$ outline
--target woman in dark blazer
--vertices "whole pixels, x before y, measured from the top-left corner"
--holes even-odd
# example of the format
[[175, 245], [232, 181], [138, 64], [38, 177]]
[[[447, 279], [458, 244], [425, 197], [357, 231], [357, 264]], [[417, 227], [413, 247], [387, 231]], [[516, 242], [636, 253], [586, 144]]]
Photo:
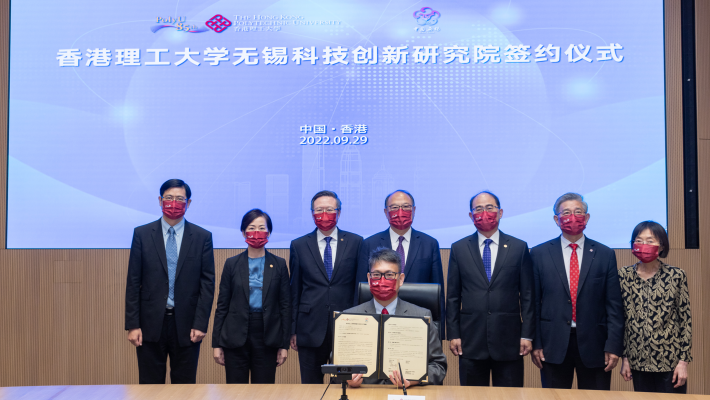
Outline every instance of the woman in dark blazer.
[[251, 370], [251, 384], [275, 383], [276, 368], [284, 363], [288, 353], [291, 316], [289, 274], [285, 260], [268, 252], [264, 249], [272, 230], [272, 223], [268, 214], [256, 208], [246, 213], [242, 219], [241, 230], [248, 245], [247, 251], [226, 260], [220, 282], [217, 308], [215, 314], [212, 341], [215, 361], [219, 364], [225, 366], [227, 383], [248, 383]]

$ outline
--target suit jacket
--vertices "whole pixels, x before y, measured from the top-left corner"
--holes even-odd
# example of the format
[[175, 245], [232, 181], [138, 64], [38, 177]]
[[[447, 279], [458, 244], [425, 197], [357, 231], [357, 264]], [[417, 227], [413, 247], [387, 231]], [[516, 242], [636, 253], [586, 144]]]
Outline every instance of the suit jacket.
[[[441, 341], [438, 330], [433, 323], [430, 323], [428, 333], [428, 345], [429, 349], [428, 360], [428, 384], [442, 385], [447, 371], [447, 360], [445, 355], [443, 354]], [[405, 301], [399, 298], [394, 315], [425, 317], [427, 316], [431, 318], [432, 314], [429, 310]], [[359, 313], [376, 314], [377, 312], [373, 300], [344, 311], [351, 313]], [[364, 378], [363, 384], [392, 384], [389, 379]]]
[[291, 334], [297, 334], [297, 346], [318, 347], [323, 343], [328, 326], [332, 320], [332, 311], [342, 311], [352, 306], [355, 289], [355, 278], [359, 250], [362, 242], [362, 236], [338, 229], [338, 244], [333, 265], [334, 269], [331, 280], [328, 279], [323, 260], [318, 247], [316, 230], [291, 242], [290, 251], [292, 321]]
[[472, 235], [455, 242], [451, 249], [448, 273], [447, 298], [448, 318], [447, 316], [448, 340], [461, 339], [464, 358], [480, 360], [491, 358], [497, 361], [510, 361], [520, 359], [520, 338], [535, 339], [534, 283], [532, 263], [527, 244], [523, 241], [500, 232], [497, 256], [490, 282], [487, 277], [480, 252], [478, 232]]
[[[125, 304], [125, 330], [141, 328], [144, 342], [158, 342], [161, 334], [169, 289], [167, 259], [161, 221], [157, 221], [135, 228], [129, 259]], [[181, 346], [191, 346], [190, 335], [191, 328], [207, 332], [214, 297], [215, 279], [212, 234], [203, 228], [185, 221], [183, 237], [179, 253], [174, 288], [175, 313], [178, 341]]]
[[[609, 352], [621, 357], [623, 349], [624, 315], [622, 298], [615, 254], [613, 250], [586, 237], [584, 246], [577, 293], [577, 309], [576, 330], [580, 356], [585, 366], [589, 368], [604, 367], [604, 352]], [[561, 364], [566, 356], [571, 329], [572, 309], [570, 291], [562, 250], [560, 236], [533, 248], [531, 254], [533, 260], [536, 291], [535, 302], [537, 321], [535, 339], [533, 345], [535, 349], [543, 349], [546, 361], [553, 364]]]
[[[212, 348], [236, 348], [244, 346], [247, 340], [249, 321], [250, 303], [249, 268], [248, 255], [246, 251], [238, 255], [227, 259], [222, 273], [212, 336]], [[267, 346], [278, 348], [288, 349], [289, 345], [291, 317], [289, 273], [285, 260], [267, 251], [265, 257], [262, 293], [262, 303], [264, 330], [264, 341]]]
[[[425, 233], [412, 229], [410, 243], [405, 266], [405, 283], [435, 283], [441, 285], [440, 306], [441, 322], [440, 326], [440, 338], [445, 337], [445, 325], [443, 321], [446, 321], [443, 269], [438, 241]], [[383, 232], [378, 233], [364, 240], [360, 250], [358, 263], [357, 282], [367, 282], [367, 274], [369, 270], [369, 257], [370, 253], [380, 247], [392, 248], [389, 228]], [[354, 304], [357, 304], [357, 292], [356, 290]]]

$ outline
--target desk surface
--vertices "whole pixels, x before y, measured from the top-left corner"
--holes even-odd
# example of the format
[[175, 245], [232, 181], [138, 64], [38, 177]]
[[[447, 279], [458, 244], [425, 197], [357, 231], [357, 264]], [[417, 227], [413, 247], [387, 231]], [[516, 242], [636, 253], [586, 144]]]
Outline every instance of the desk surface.
[[[114, 386], [56, 386], [34, 387], [12, 387], [0, 388], [0, 400], [28, 399], [76, 400], [99, 399], [105, 400], [140, 399], [162, 400], [233, 399], [279, 400], [284, 399], [309, 400], [319, 400], [327, 385], [283, 385], [136, 385]], [[441, 386], [408, 389], [408, 395], [425, 395], [427, 400], [513, 400], [517, 399], [528, 400], [612, 400], [616, 399], [627, 400], [696, 399], [709, 400], [710, 396], [696, 395], [677, 395], [638, 393], [617, 391], [613, 392], [601, 392], [574, 390], [535, 389]], [[388, 394], [401, 394], [394, 387], [366, 386], [355, 389], [348, 389], [349, 400], [386, 400]], [[326, 394], [323, 400], [339, 400], [341, 393], [341, 386], [332, 384]]]

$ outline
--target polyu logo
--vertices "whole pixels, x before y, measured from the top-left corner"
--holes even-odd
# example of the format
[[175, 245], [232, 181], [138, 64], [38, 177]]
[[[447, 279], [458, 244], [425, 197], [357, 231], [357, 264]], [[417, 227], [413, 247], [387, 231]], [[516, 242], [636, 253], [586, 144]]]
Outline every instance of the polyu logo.
[[219, 14], [218, 14], [206, 21], [206, 26], [213, 30], [217, 33], [219, 33], [225, 30], [232, 25], [231, 21]]
[[164, 28], [175, 28], [176, 30], [191, 33], [196, 33], [207, 32], [208, 29], [194, 25], [186, 23], [188, 19], [184, 16], [180, 17], [171, 17], [173, 16], [165, 18], [161, 17], [157, 17], [156, 20], [157, 25], [151, 26], [151, 31], [154, 33]]

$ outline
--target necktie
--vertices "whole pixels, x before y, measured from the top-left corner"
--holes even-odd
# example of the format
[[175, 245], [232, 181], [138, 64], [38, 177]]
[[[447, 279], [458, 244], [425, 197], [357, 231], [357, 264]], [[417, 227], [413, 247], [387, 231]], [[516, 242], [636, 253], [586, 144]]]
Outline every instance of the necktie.
[[572, 248], [572, 253], [570, 259], [570, 290], [572, 306], [572, 320], [576, 322], [576, 307], [577, 295], [579, 276], [579, 266], [578, 257], [576, 251], [579, 245], [575, 244], [568, 245]]
[[168, 238], [166, 248], [166, 253], [168, 266], [169, 288], [169, 298], [174, 301], [174, 293], [175, 279], [178, 257], [177, 246], [174, 227], [170, 227], [168, 231]]
[[406, 239], [402, 236], [399, 236], [398, 240], [399, 242], [396, 252], [399, 254], [401, 262], [400, 271], [402, 273], [404, 273], [405, 264], [405, 256], [403, 246], [403, 240]]
[[326, 242], [326, 246], [324, 252], [324, 264], [329, 281], [330, 280], [332, 276], [333, 267], [332, 258], [332, 250], [330, 246], [330, 242], [332, 239], [332, 237], [325, 237]]
[[381, 314], [388, 315], [389, 313], [386, 308], [383, 308]]
[[483, 258], [483, 262], [487, 277], [489, 282], [490, 282], [491, 278], [491, 251], [489, 246], [492, 241], [491, 239], [487, 239], [483, 241], [485, 245], [482, 258]]

